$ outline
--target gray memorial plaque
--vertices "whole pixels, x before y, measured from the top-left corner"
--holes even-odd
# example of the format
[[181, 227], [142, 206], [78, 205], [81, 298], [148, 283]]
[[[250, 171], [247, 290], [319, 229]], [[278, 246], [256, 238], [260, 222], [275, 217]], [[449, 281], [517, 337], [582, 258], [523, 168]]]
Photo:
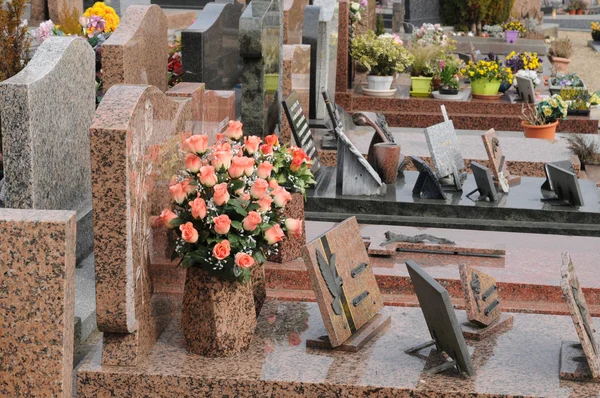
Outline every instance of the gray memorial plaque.
[[429, 127], [425, 129], [425, 134], [428, 146], [438, 179], [450, 176], [465, 168], [464, 161], [460, 153], [456, 135], [452, 120], [449, 120], [442, 123]]
[[524, 78], [517, 76], [517, 83], [520, 95], [524, 102], [532, 104], [536, 103], [536, 94], [532, 79]]

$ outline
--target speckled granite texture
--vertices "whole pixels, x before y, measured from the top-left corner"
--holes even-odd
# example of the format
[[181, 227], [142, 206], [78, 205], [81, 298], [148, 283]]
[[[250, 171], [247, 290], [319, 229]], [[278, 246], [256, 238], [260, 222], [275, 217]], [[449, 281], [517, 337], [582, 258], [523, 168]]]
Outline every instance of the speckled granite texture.
[[[303, 110], [309, 109], [310, 103], [310, 70], [311, 66], [310, 50], [310, 46], [304, 45], [283, 45], [283, 52], [282, 87], [282, 98], [286, 99], [293, 90], [297, 93]], [[282, 120], [282, 126], [279, 140], [283, 143], [290, 143], [292, 135], [291, 128], [286, 116]]]
[[37, 50], [34, 56], [25, 69], [15, 76], [0, 83], [0, 112], [5, 182], [5, 205], [10, 208], [75, 210], [78, 214], [78, 258], [84, 258], [93, 249], [93, 237], [91, 209], [90, 144], [88, 131], [95, 111], [95, 53], [86, 42], [73, 37], [50, 37]]
[[161, 8], [156, 5], [141, 6], [133, 5], [128, 7], [117, 29], [102, 46], [102, 62], [104, 86], [105, 91], [116, 84], [142, 84], [155, 86], [165, 93], [167, 89], [167, 74], [168, 48], [167, 19]]
[[158, 215], [169, 202], [168, 182], [179, 166], [163, 159], [177, 158], [186, 123], [193, 119], [193, 100], [172, 100], [155, 87], [138, 85], [116, 85], [109, 90], [98, 108], [90, 131], [92, 154], [92, 179], [94, 212], [97, 319], [99, 329], [104, 332], [104, 363], [116, 365], [132, 365], [142, 358], [160, 331], [153, 317], [154, 311], [149, 264], [150, 217]]
[[74, 329], [75, 249], [76, 227], [75, 212], [71, 211], [0, 209], [0, 302], [0, 396], [13, 398], [44, 397], [70, 398], [72, 389]]
[[235, 91], [207, 90], [205, 94], [205, 100], [203, 122], [203, 126], [204, 134], [208, 134], [210, 141], [218, 133], [222, 132], [226, 129], [227, 125], [230, 120], [235, 120]]
[[305, 341], [326, 333], [316, 304], [272, 302], [268, 301], [258, 322], [258, 330], [248, 351], [232, 358], [210, 359], [187, 353], [177, 320], [173, 322], [157, 342], [147, 360], [133, 368], [101, 366], [98, 349], [88, 356], [78, 372], [78, 397], [150, 397], [157, 398], [212, 396], [265, 397], [456, 397], [597, 397], [600, 393], [600, 385], [558, 381], [560, 340], [575, 337], [569, 317], [521, 314], [515, 315], [513, 330], [479, 341], [467, 341], [477, 376], [462, 379], [450, 370], [439, 374], [425, 374], [425, 370], [437, 364], [429, 349], [422, 350], [419, 357], [405, 354], [404, 350], [426, 341], [430, 337], [420, 309], [384, 307], [382, 314], [392, 316], [392, 324], [387, 332], [377, 337], [357, 353], [306, 349]]
[[486, 274], [480, 270], [462, 264], [458, 266], [466, 305], [467, 319], [471, 322], [485, 326], [489, 326], [501, 316], [500, 302], [495, 279]]
[[[55, 21], [59, 21], [61, 14], [65, 8], [70, 14], [73, 10], [77, 10], [77, 15], [81, 15], [84, 11], [83, 4], [83, 0], [48, 0], [46, 4], [48, 9], [49, 19]], [[40, 20], [44, 20], [44, 10], [42, 9], [40, 13], [38, 10], [32, 10], [39, 12], [33, 13], [32, 18], [35, 16], [41, 17]]]
[[256, 327], [256, 315], [251, 283], [240, 283], [236, 281], [225, 281], [214, 277], [210, 277], [207, 272], [196, 267], [188, 268], [182, 308], [182, 329], [188, 350], [193, 353], [208, 357], [224, 357], [233, 356], [242, 352], [248, 348]]
[[283, 44], [293, 45], [296, 44], [303, 44], [302, 37], [305, 7], [310, 4], [308, 0], [283, 0]]
[[205, 100], [206, 92], [204, 83], [195, 83], [181, 82], [171, 88], [166, 92], [167, 96], [171, 97], [174, 99], [181, 98], [185, 99], [189, 97], [192, 101], [192, 110], [193, 120], [186, 122], [185, 131], [194, 134], [205, 134], [203, 126], [205, 106]]
[[337, 63], [335, 87], [335, 102], [341, 105], [344, 109], [349, 110], [348, 106], [340, 103], [340, 99], [338, 97], [338, 93], [346, 93], [349, 87], [349, 75], [351, 72], [348, 61], [349, 57], [349, 26], [350, 0], [339, 0], [339, 7], [338, 39], [337, 44]]
[[302, 248], [306, 243], [306, 236], [304, 222], [304, 196], [300, 193], [294, 193], [291, 200], [284, 209], [284, 217], [294, 218], [303, 221], [302, 232], [300, 236], [291, 238], [286, 235], [278, 245], [279, 253], [269, 257], [269, 261], [272, 261], [281, 263], [290, 261], [301, 256], [302, 252]]

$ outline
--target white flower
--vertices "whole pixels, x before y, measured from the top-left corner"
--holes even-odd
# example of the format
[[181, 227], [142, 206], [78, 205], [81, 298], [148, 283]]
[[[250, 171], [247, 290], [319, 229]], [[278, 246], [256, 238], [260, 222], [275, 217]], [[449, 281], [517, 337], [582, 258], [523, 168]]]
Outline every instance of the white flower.
[[360, 4], [355, 2], [352, 2], [350, 5], [350, 9], [355, 12], [359, 11], [360, 9]]

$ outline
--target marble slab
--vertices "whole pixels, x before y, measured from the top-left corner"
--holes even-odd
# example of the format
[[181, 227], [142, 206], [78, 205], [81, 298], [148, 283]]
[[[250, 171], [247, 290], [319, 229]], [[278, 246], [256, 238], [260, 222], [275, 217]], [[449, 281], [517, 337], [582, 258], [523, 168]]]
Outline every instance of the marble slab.
[[117, 29], [111, 35], [102, 46], [102, 54], [103, 86], [105, 91], [117, 84], [137, 84], [152, 85], [164, 92], [167, 90], [167, 72], [168, 50], [167, 17], [158, 5], [143, 6], [133, 5], [128, 7]]
[[72, 381], [74, 336], [75, 276], [75, 253], [76, 221], [75, 212], [63, 210], [30, 210], [0, 209], [0, 276], [0, 374], [0, 397], [53, 397], [72, 398]]
[[452, 120], [428, 127], [424, 131], [427, 143], [434, 166], [437, 177], [441, 178], [449, 176], [456, 172], [460, 172], [465, 167], [463, 158], [460, 152], [456, 134]]
[[[595, 397], [600, 395], [600, 385], [558, 380], [560, 340], [574, 336], [570, 317], [529, 314], [515, 314], [513, 330], [481, 341], [466, 341], [477, 376], [461, 378], [451, 371], [435, 375], [423, 372], [436, 364], [428, 358], [429, 350], [422, 350], [422, 357], [407, 355], [403, 351], [430, 338], [420, 308], [384, 307], [382, 314], [392, 316], [392, 322], [388, 332], [378, 336], [357, 353], [309, 349], [305, 347], [305, 340], [322, 336], [326, 332], [316, 303], [267, 301], [258, 320], [258, 329], [248, 352], [232, 358], [210, 359], [186, 353], [178, 321], [173, 322], [157, 342], [147, 359], [135, 367], [108, 367], [101, 364], [99, 347], [85, 359], [78, 372], [78, 397], [98, 397], [118, 391], [121, 396], [138, 397], [142, 387], [144, 394], [159, 398], [178, 396], [218, 396], [227, 395], [243, 397], [269, 396], [278, 397], [361, 396], [382, 397], [405, 396], [504, 397], [520, 396], [557, 398], [580, 397]], [[531, 333], [536, 330], [545, 330], [533, 339]]]
[[[310, 84], [311, 61], [310, 46], [306, 45], [283, 45], [283, 52], [282, 87], [282, 95], [284, 99], [288, 98], [293, 90], [297, 96], [302, 109], [309, 109], [311, 89]], [[279, 142], [286, 143], [290, 143], [292, 138], [292, 133], [288, 118], [282, 118], [282, 124]]]
[[5, 184], [5, 206], [11, 208], [77, 210], [77, 259], [84, 259], [93, 250], [93, 240], [89, 129], [95, 110], [95, 53], [87, 43], [75, 37], [50, 37], [37, 50], [34, 57], [20, 73], [0, 83], [0, 113]]
[[209, 90], [232, 90], [240, 81], [241, 65], [239, 35], [239, 22], [244, 6], [235, 0], [230, 2], [210, 3], [206, 5], [195, 22], [181, 33], [182, 53], [182, 62], [184, 71], [183, 80], [190, 82], [203, 82]]

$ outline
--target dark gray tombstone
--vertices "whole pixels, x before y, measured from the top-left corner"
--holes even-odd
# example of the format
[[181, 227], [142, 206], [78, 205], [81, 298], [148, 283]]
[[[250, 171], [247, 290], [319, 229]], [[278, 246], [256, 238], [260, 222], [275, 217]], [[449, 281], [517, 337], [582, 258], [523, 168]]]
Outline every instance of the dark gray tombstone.
[[282, 41], [283, 36], [281, 0], [254, 0], [247, 6], [240, 19], [240, 52], [242, 59], [242, 100], [241, 119], [244, 124], [244, 132], [248, 135], [266, 136], [275, 132], [281, 121], [281, 99]]
[[[461, 371], [470, 376], [475, 374], [469, 353], [452, 305], [450, 296], [446, 289], [428, 274], [414, 261], [407, 261], [406, 265], [416, 294], [431, 336], [433, 341], [406, 351], [412, 353], [435, 344], [438, 351], [444, 352], [455, 361], [454, 365]], [[437, 369], [430, 372], [441, 371], [449, 367], [444, 365]]]
[[546, 163], [544, 166], [545, 176], [546, 176], [546, 180], [541, 187], [542, 191], [543, 190], [553, 191], [553, 186], [549, 176], [548, 169], [548, 165], [551, 164], [574, 173], [574, 170], [572, 164], [570, 160], [566, 160], [562, 161], [559, 161]]
[[410, 157], [415, 167], [419, 173], [418, 177], [412, 192], [414, 196], [426, 199], [446, 199], [447, 197], [435, 174], [428, 165], [419, 158], [411, 155]]
[[439, 13], [440, 9], [440, 0], [405, 0], [405, 15], [404, 20], [419, 28], [424, 23], [430, 23], [434, 24], [440, 22], [440, 17]]
[[[575, 173], [552, 164], [547, 164], [546, 168], [553, 190], [556, 195], [556, 199], [562, 202], [567, 202], [573, 206], [584, 206], [583, 198], [577, 177]], [[549, 200], [555, 200], [553, 198]]]
[[523, 78], [518, 76], [516, 76], [519, 93], [524, 102], [531, 104], [535, 104], [536, 96], [535, 89], [532, 80], [527, 78]]
[[471, 164], [471, 169], [476, 182], [477, 188], [476, 190], [466, 195], [468, 197], [476, 192], [479, 192], [479, 197], [475, 200], [480, 201], [488, 200], [494, 202], [498, 200], [498, 195], [492, 176], [490, 169], [478, 163], [473, 161]]
[[293, 91], [283, 102], [283, 108], [291, 128], [292, 133], [296, 143], [300, 146], [313, 161], [313, 165], [311, 169], [313, 173], [317, 172], [321, 166], [319, 161], [316, 147], [306, 116], [300, 103], [299, 97], [295, 91]]
[[190, 27], [183, 31], [181, 35], [182, 47], [182, 60], [184, 73], [183, 80], [189, 82], [204, 82], [207, 90], [231, 90], [240, 82], [241, 70], [241, 63], [239, 41], [239, 22], [243, 9], [243, 4], [233, 0], [222, 0], [224, 1], [206, 5], [199, 17]]

